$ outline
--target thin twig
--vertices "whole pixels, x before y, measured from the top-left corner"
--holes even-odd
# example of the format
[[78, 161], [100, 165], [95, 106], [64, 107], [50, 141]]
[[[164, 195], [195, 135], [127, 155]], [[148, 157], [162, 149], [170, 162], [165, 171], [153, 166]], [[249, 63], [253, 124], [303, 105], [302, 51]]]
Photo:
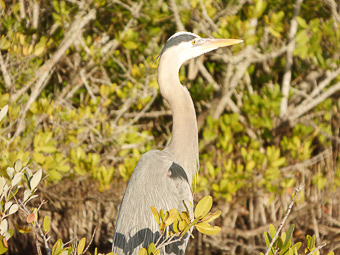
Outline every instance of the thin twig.
[[[34, 222], [42, 239], [43, 239], [46, 252], [49, 255], [51, 255], [51, 251], [48, 245], [48, 240], [47, 240], [45, 235], [44, 234], [40, 224], [39, 224], [37, 220], [34, 220]], [[17, 201], [21, 207], [26, 213], [28, 216], [30, 213], [26, 207], [21, 201], [21, 200], [18, 199]], [[44, 203], [43, 201], [42, 203]], [[40, 209], [40, 206], [39, 207]]]
[[96, 98], [90, 86], [87, 81], [84, 72], [85, 74], [85, 70], [83, 69], [81, 69], [80, 72], [80, 76], [89, 94], [94, 102], [96, 101]]
[[93, 241], [94, 237], [98, 227], [96, 226], [93, 233], [90, 241], [85, 249], [82, 254], [86, 254], [86, 253], [90, 246]]
[[281, 231], [292, 209], [295, 202], [295, 199], [297, 195], [302, 189], [305, 186], [302, 184], [297, 188], [296, 187], [295, 192], [292, 200], [289, 205], [286, 213], [282, 221], [281, 222], [279, 227], [276, 233], [272, 239], [272, 240], [266, 251], [265, 255], [268, 255], [271, 250], [273, 245]]
[[[158, 243], [160, 239], [157, 242], [157, 249], [161, 249], [166, 246], [179, 241], [183, 238], [179, 236], [180, 234], [181, 233], [177, 233], [172, 236], [164, 240], [163, 241], [162, 243], [158, 244]], [[179, 237], [179, 239], [173, 240], [175, 237]]]

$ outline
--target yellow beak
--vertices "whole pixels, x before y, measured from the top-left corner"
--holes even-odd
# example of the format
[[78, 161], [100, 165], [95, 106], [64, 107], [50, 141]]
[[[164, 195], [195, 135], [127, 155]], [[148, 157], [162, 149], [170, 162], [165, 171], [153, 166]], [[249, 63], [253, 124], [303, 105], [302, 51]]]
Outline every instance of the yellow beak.
[[201, 47], [207, 49], [223, 47], [234, 45], [243, 42], [243, 40], [237, 39], [212, 39], [208, 38], [203, 40]]

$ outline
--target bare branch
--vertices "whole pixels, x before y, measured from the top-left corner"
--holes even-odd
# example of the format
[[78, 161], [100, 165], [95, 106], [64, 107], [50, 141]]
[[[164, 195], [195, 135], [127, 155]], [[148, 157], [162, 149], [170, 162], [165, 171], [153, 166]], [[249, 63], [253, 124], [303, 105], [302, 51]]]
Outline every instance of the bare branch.
[[340, 13], [337, 12], [337, 5], [335, 1], [333, 0], [325, 0], [326, 4], [331, 8], [331, 11], [333, 16], [336, 21], [336, 22], [340, 23]]
[[32, 25], [34, 29], [37, 29], [39, 24], [39, 20], [40, 6], [40, 1], [34, 0], [33, 3], [33, 20]]
[[315, 88], [310, 95], [311, 99], [312, 98], [318, 95], [330, 82], [338, 76], [340, 75], [340, 66], [338, 69], [332, 72]]
[[180, 16], [178, 12], [177, 6], [175, 0], [169, 0], [169, 6], [174, 15], [175, 20], [178, 32], [179, 31], [185, 31], [185, 28], [183, 24], [180, 19]]
[[87, 90], [88, 91], [90, 96], [91, 96], [92, 100], [96, 101], [96, 98], [90, 86], [87, 81], [84, 72], [85, 74], [85, 70], [83, 69], [81, 69], [80, 74], [81, 80], [82, 78], [83, 83], [85, 86]]
[[299, 118], [299, 117], [313, 108], [317, 105], [319, 104], [327, 98], [329, 97], [336, 92], [340, 90], [340, 82], [338, 82], [323, 93], [318, 97], [313, 99], [313, 101], [306, 100], [308, 101], [306, 102], [304, 102], [294, 109], [294, 112], [289, 115], [288, 118], [290, 121], [294, 121]]
[[24, 0], [19, 0], [20, 8], [20, 17], [21, 19], [25, 19], [26, 18], [26, 14]]
[[205, 7], [203, 0], [200, 0], [200, 3], [202, 10], [203, 17], [207, 20], [209, 24], [213, 29], [214, 31], [218, 31], [218, 27], [212, 20], [209, 16]]
[[4, 62], [4, 60], [0, 51], [0, 64], [1, 70], [4, 80], [5, 84], [7, 89], [10, 89], [12, 86], [12, 82], [11, 77], [7, 70], [7, 68]]
[[230, 98], [234, 91], [234, 89], [242, 78], [247, 69], [250, 64], [249, 60], [242, 63], [242, 65], [238, 65], [237, 71], [230, 81], [227, 78], [223, 87], [223, 94], [221, 99], [217, 105], [212, 115], [215, 119], [219, 118], [219, 117], [223, 112], [227, 104], [234, 111], [232, 112], [237, 112], [239, 113], [240, 111], [236, 105], [232, 102], [232, 104]]
[[289, 47], [288, 45], [287, 53], [285, 71], [283, 78], [282, 85], [282, 94], [283, 96], [280, 107], [280, 114], [281, 118], [285, 118], [287, 114], [288, 102], [288, 98], [291, 79], [292, 72], [293, 56], [293, 52], [295, 48], [295, 40], [294, 38], [297, 31], [298, 24], [296, 18], [299, 15], [301, 6], [303, 0], [297, 0], [294, 10], [294, 14], [292, 18], [288, 37]]
[[19, 135], [23, 131], [25, 127], [24, 119], [29, 108], [39, 95], [40, 93], [47, 84], [52, 73], [53, 73], [55, 64], [59, 61], [66, 51], [72, 44], [75, 39], [79, 36], [81, 32], [83, 27], [91, 20], [95, 18], [97, 10], [93, 9], [86, 14], [86, 11], [81, 11], [77, 16], [65, 36], [58, 49], [50, 59], [37, 71], [36, 75], [32, 80], [37, 80], [30, 96], [26, 105], [21, 113], [21, 117], [20, 117], [16, 131], [12, 139]]
[[330, 156], [331, 156], [331, 151], [327, 149], [326, 150], [311, 158], [302, 162], [292, 165], [286, 167], [280, 168], [280, 172], [284, 172], [289, 171], [294, 169], [305, 168], [313, 165], [325, 159]]
[[201, 61], [196, 61], [196, 62], [198, 69], [202, 75], [208, 82], [208, 83], [212, 84], [213, 88], [217, 91], [221, 90], [220, 89], [220, 87], [209, 72], [207, 70]]
[[274, 49], [270, 52], [263, 54], [262, 54], [258, 52], [252, 48], [247, 48], [236, 54], [232, 56], [216, 54], [215, 53], [212, 57], [213, 60], [221, 60], [225, 63], [238, 64], [243, 61], [247, 58], [252, 63], [259, 63], [273, 59], [278, 57], [284, 54], [287, 50], [289, 46], [289, 44], [285, 45], [278, 49]]

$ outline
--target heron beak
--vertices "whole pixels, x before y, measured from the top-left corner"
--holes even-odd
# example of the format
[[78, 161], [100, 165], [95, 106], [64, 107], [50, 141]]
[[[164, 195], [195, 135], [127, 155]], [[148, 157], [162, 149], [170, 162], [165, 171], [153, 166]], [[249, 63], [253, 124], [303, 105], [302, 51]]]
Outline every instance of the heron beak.
[[212, 39], [208, 38], [210, 39], [205, 39], [205, 41], [202, 45], [202, 48], [207, 49], [216, 49], [216, 48], [229, 46], [241, 43], [244, 40], [236, 39]]

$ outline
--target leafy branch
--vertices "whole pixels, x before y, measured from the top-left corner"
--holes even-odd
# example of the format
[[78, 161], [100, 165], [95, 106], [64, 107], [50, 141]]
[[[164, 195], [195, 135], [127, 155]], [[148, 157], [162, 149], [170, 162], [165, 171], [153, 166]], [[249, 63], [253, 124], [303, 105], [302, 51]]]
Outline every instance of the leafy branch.
[[177, 209], [170, 209], [165, 213], [161, 208], [159, 212], [156, 208], [152, 206], [151, 209], [153, 215], [156, 221], [159, 226], [161, 235], [155, 243], [151, 243], [147, 249], [143, 248], [139, 251], [139, 255], [158, 255], [162, 249], [166, 246], [179, 241], [189, 233], [193, 237], [191, 233], [192, 228], [194, 227], [200, 232], [207, 235], [214, 235], [218, 234], [221, 230], [221, 228], [217, 226], [211, 226], [209, 223], [216, 219], [221, 215], [221, 211], [219, 210], [215, 212], [210, 212], [211, 208], [212, 208], [213, 200], [211, 196], [206, 196], [200, 200], [196, 206], [194, 212], [193, 219], [190, 219], [191, 211], [187, 207], [185, 203], [183, 202], [187, 210], [179, 213]]

